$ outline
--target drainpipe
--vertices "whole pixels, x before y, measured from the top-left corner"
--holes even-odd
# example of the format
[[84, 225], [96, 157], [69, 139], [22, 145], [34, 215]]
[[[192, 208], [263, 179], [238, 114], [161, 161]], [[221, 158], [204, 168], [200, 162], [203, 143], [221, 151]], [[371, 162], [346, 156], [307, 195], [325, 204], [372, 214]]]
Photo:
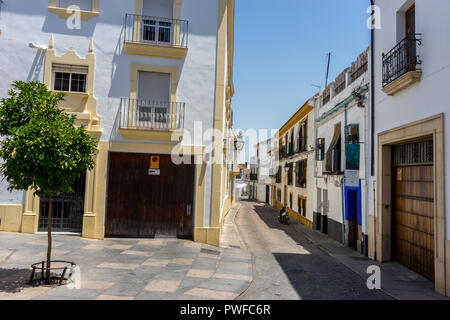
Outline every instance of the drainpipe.
[[[371, 109], [370, 107], [371, 113], [371, 176], [373, 177], [375, 173], [375, 158], [374, 154], [375, 148], [374, 142], [375, 142], [375, 90], [375, 63], [374, 59], [375, 39], [375, 33], [372, 25], [371, 32], [371, 81], [371, 88], [370, 92], [371, 98]], [[377, 236], [376, 231], [377, 224], [376, 221], [376, 216], [377, 218], [376, 212], [377, 210], [375, 200], [375, 185], [373, 182], [374, 191], [373, 195], [374, 199], [374, 206], [373, 210], [374, 220], [374, 236], [373, 234], [374, 240], [374, 258], [376, 261], [376, 254], [377, 256], [376, 250], [377, 246], [376, 241]], [[371, 6], [375, 6], [375, 0], [370, 0]]]
[[[345, 185], [344, 187], [345, 181], [345, 174], [341, 179], [341, 191], [342, 211], [342, 244], [346, 245], [345, 244]], [[344, 108], [344, 133], [347, 126], [347, 116], [348, 104], [346, 104]], [[346, 153], [345, 134], [344, 136], [343, 142], [344, 148], [344, 171], [345, 173], [346, 165]]]
[[[375, 34], [373, 26], [371, 29], [371, 87], [370, 93], [371, 97], [371, 176], [374, 176], [375, 163], [375, 159], [374, 154], [375, 148], [374, 144], [375, 140], [375, 131], [374, 127], [375, 121], [375, 80], [374, 82], [375, 74], [374, 50], [375, 44]], [[375, 6], [375, 0], [370, 0], [371, 6]]]

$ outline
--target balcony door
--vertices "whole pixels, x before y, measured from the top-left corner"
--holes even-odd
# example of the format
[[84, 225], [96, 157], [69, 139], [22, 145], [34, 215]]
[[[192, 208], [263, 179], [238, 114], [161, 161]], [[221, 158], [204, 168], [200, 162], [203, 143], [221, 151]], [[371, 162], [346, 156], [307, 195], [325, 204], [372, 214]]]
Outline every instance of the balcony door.
[[151, 129], [169, 129], [170, 121], [170, 74], [151, 72], [147, 72], [139, 71], [138, 90], [138, 99], [136, 103], [136, 111], [137, 113], [136, 120], [139, 127], [147, 127]]
[[416, 45], [416, 41], [414, 41], [416, 32], [415, 21], [415, 4], [411, 8], [406, 11], [405, 16], [405, 33], [408, 40], [405, 43], [407, 47], [406, 54], [407, 52], [407, 58], [406, 56], [408, 62], [409, 70], [415, 70], [416, 64], [416, 58], [417, 54]]
[[142, 41], [153, 43], [160, 45], [171, 45], [173, 38], [173, 0], [144, 0], [142, 10], [141, 33]]

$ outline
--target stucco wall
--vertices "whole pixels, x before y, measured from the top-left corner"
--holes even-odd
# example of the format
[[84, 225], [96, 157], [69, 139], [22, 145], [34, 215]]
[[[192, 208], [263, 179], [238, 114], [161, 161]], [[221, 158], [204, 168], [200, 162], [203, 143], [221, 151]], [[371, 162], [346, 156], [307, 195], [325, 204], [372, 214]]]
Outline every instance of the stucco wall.
[[[421, 67], [423, 74], [420, 82], [397, 93], [393, 96], [387, 96], [382, 90], [382, 53], [386, 53], [398, 43], [397, 30], [397, 11], [405, 5], [406, 0], [376, 0], [375, 3], [380, 6], [382, 28], [375, 31], [375, 130], [375, 134], [435, 115], [444, 113], [444, 122], [445, 131], [444, 136], [448, 136], [450, 103], [448, 97], [448, 91], [450, 75], [450, 66], [447, 53], [450, 52], [450, 41], [447, 40], [450, 33], [450, 22], [448, 18], [450, 14], [450, 2], [438, 0], [416, 0], [416, 32], [422, 34], [422, 45], [418, 47], [417, 53], [422, 61]], [[449, 156], [450, 140], [446, 138], [445, 145], [445, 168], [450, 168], [450, 160]], [[450, 170], [444, 171], [446, 183], [446, 199], [450, 199]], [[450, 225], [449, 210], [447, 204], [446, 215], [446, 229], [447, 239], [450, 239]]]
[[[1, 18], [2, 32], [0, 39], [0, 97], [5, 97], [9, 86], [13, 80], [36, 80], [43, 81], [43, 74], [45, 59], [43, 52], [29, 47], [29, 42], [48, 47], [50, 36], [54, 35], [56, 53], [60, 55], [69, 50], [74, 50], [83, 58], [88, 52], [90, 39], [93, 38], [96, 63], [94, 95], [97, 100], [97, 113], [101, 119], [102, 141], [125, 141], [118, 132], [113, 130], [120, 104], [120, 97], [130, 97], [130, 66], [132, 62], [161, 66], [175, 66], [179, 68], [179, 81], [176, 101], [186, 102], [185, 129], [192, 134], [185, 136], [184, 144], [204, 144], [201, 134], [194, 136], [194, 121], [201, 121], [202, 125], [201, 133], [212, 127], [215, 92], [217, 34], [218, 14], [218, 0], [184, 0], [181, 10], [181, 19], [189, 21], [189, 37], [188, 52], [185, 58], [181, 60], [128, 55], [123, 47], [123, 24], [126, 13], [134, 13], [134, 1], [110, 0], [100, 0], [100, 16], [81, 23], [81, 30], [68, 30], [65, 20], [48, 11], [49, 0], [5, 0]], [[23, 204], [23, 192], [6, 193], [6, 183], [0, 182], [0, 204]], [[211, 187], [205, 187], [205, 218], [209, 218], [210, 210]], [[205, 171], [205, 184], [211, 186], [211, 169]]]
[[[366, 151], [368, 150], [369, 133], [367, 123], [369, 96], [367, 90], [364, 94], [364, 107], [362, 108], [357, 106], [357, 102], [354, 100], [347, 105], [347, 115], [345, 115], [345, 108], [342, 108], [336, 112], [321, 120], [317, 124], [317, 138], [325, 138], [325, 157], [333, 137], [336, 124], [341, 123], [341, 167], [343, 172], [345, 168], [345, 125], [354, 124], [359, 124], [360, 156], [360, 162], [359, 177], [361, 181], [361, 207], [362, 227], [364, 232], [367, 233], [367, 224], [366, 217], [367, 213], [365, 192], [367, 191], [366, 183], [368, 176], [366, 169], [366, 160], [369, 155]], [[345, 209], [342, 202], [343, 196], [341, 187], [343, 175], [324, 175], [325, 165], [325, 160], [317, 162], [317, 188], [322, 189], [322, 198], [323, 196], [323, 189], [328, 190], [328, 218], [340, 223], [343, 223], [343, 209]], [[355, 89], [368, 84], [369, 80], [369, 72], [366, 72], [352, 83], [346, 87], [343, 91], [331, 98], [330, 102], [320, 107], [316, 107], [317, 117], [319, 118], [349, 97]], [[318, 105], [320, 106], [320, 100], [316, 100]], [[313, 206], [316, 208], [316, 201]]]

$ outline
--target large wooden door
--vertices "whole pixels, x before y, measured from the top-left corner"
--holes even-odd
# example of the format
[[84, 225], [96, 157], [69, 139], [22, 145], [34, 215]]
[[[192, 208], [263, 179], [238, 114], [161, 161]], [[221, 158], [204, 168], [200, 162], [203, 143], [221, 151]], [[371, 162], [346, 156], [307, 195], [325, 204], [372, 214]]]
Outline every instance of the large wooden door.
[[[193, 233], [194, 164], [175, 165], [171, 160], [171, 156], [167, 155], [134, 154], [126, 153], [110, 153], [109, 161], [107, 213], [105, 228], [105, 236], [125, 236], [140, 237], [167, 236], [176, 236], [184, 238], [192, 237]], [[150, 161], [152, 156], [159, 156], [160, 175], [149, 175]]]
[[433, 140], [393, 147], [393, 215], [393, 258], [407, 267], [433, 281], [434, 281], [434, 181], [432, 148]]

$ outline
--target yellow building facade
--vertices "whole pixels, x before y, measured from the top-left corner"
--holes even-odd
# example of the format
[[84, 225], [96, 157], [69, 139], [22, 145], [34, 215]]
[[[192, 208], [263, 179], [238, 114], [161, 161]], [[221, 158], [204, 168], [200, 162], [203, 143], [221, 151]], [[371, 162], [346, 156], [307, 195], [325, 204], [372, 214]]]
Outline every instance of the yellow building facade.
[[[56, 27], [50, 36], [32, 30], [48, 43], [47, 48], [37, 50], [43, 61], [36, 80], [44, 82], [51, 90], [66, 92], [66, 98], [60, 107], [77, 116], [77, 125], [84, 125], [89, 134], [98, 139], [95, 168], [87, 173], [83, 181], [83, 198], [79, 233], [86, 238], [102, 239], [106, 236], [138, 236], [179, 235], [191, 237], [195, 241], [218, 246], [224, 217], [233, 205], [234, 172], [232, 163], [234, 155], [231, 102], [234, 92], [233, 79], [234, 25], [234, 0], [220, 0], [208, 2], [209, 17], [206, 22], [202, 14], [191, 15], [193, 3], [181, 0], [167, 0], [169, 16], [150, 24], [144, 15], [155, 10], [147, 0], [135, 0], [123, 13], [128, 20], [131, 15], [133, 23], [124, 27], [132, 33], [131, 38], [104, 39], [104, 35], [91, 35], [87, 45], [81, 41], [80, 45], [70, 45], [78, 40], [73, 34], [59, 34]], [[40, 223], [45, 207], [42, 201], [29, 190], [7, 195], [3, 185], [0, 193], [4, 195], [0, 201], [0, 231], [35, 233], [42, 229]], [[162, 160], [159, 174], [152, 182], [149, 167], [141, 166], [142, 175], [128, 185], [124, 182], [122, 189], [117, 185], [111, 185], [111, 181], [121, 181], [113, 161], [115, 155], [119, 157], [157, 157]], [[147, 103], [141, 97], [144, 91], [142, 74], [168, 79], [167, 109]], [[117, 9], [102, 0], [93, 0], [91, 9], [78, 12], [83, 31], [95, 24], [98, 28], [115, 14]], [[181, 172], [174, 161], [179, 158], [192, 160], [185, 165], [188, 180], [193, 182], [185, 189], [191, 192], [186, 198], [187, 208], [175, 208], [175, 204], [184, 198], [170, 191], [170, 181], [182, 186], [182, 178], [165, 176], [165, 172]], [[44, 18], [47, 12], [55, 13], [50, 16], [55, 26], [68, 17], [68, 9], [59, 7], [51, 0], [47, 7], [40, 8], [34, 15]], [[113, 199], [130, 191], [138, 181], [144, 181], [142, 186], [152, 186], [152, 190], [136, 189], [137, 196], [130, 193], [130, 203], [124, 203], [122, 209]], [[71, 87], [67, 90], [54, 90], [60, 74], [70, 74]], [[203, 126], [202, 139], [208, 129], [214, 130], [213, 139], [208, 140], [191, 138], [199, 123]], [[151, 215], [165, 216], [172, 211], [175, 217], [165, 222], [168, 226], [154, 228], [151, 224], [158, 220]], [[116, 226], [125, 217], [142, 225], [148, 224], [147, 228]], [[11, 78], [2, 80], [0, 87], [6, 87], [23, 76], [11, 73]], [[16, 42], [5, 40], [5, 48], [9, 47], [9, 52], [20, 51]], [[83, 90], [73, 90], [75, 77], [83, 79]], [[120, 44], [120, 53], [109, 51], [115, 48], [108, 46], [112, 39]], [[160, 193], [162, 201], [150, 202], [148, 194]], [[62, 222], [67, 212], [75, 212], [64, 207], [57, 214]], [[189, 23], [196, 25], [203, 24], [205, 29], [182, 29]], [[18, 64], [21, 56], [10, 55], [11, 64]], [[143, 209], [144, 214], [130, 213], [131, 208]], [[131, 163], [122, 168], [124, 174], [133, 167]], [[203, 36], [202, 32], [213, 35], [214, 41]], [[163, 114], [163, 120], [154, 120], [155, 115]], [[156, 32], [158, 36], [152, 39], [152, 32]], [[104, 70], [111, 63], [114, 68]], [[88, 51], [83, 55], [83, 45]], [[162, 186], [169, 184], [164, 192]], [[119, 21], [116, 29], [122, 28]], [[192, 41], [187, 44], [187, 35]], [[210, 102], [199, 103], [202, 99]]]

